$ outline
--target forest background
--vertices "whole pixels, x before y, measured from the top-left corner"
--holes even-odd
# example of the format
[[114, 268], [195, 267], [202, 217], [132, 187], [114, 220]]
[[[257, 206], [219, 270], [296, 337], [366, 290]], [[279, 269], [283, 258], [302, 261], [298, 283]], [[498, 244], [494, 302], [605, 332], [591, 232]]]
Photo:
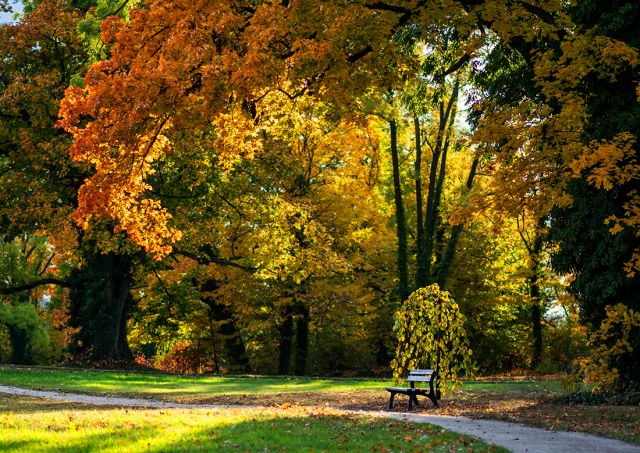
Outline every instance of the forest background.
[[126, 366], [134, 361], [169, 371], [272, 374], [370, 374], [387, 372], [395, 351], [394, 316], [414, 290], [436, 283], [458, 303], [479, 373], [497, 373], [521, 368], [551, 373], [578, 366], [593, 388], [637, 389], [640, 382], [639, 212], [637, 142], [639, 128], [640, 6], [630, 1], [520, 1], [492, 0], [371, 2], [367, 1], [72, 1], [25, 1], [22, 16], [0, 28], [0, 226], [3, 236], [0, 269], [0, 362], [22, 364], [74, 363], [95, 366]]

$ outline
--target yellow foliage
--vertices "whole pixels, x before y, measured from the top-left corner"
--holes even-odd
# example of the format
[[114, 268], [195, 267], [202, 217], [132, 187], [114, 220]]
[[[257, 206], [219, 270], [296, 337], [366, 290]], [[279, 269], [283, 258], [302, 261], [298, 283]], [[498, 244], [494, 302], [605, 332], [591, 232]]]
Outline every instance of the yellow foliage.
[[429, 367], [436, 370], [439, 385], [445, 390], [452, 390], [461, 386], [460, 375], [466, 375], [473, 378], [474, 368], [471, 358], [472, 354], [464, 329], [465, 317], [460, 313], [458, 305], [450, 296], [448, 292], [440, 290], [437, 283], [415, 291], [396, 314], [394, 330], [399, 342], [394, 359], [391, 364], [394, 374], [394, 381], [399, 384], [405, 375], [412, 369]]
[[634, 350], [629, 341], [632, 329], [640, 328], [640, 313], [633, 310], [622, 304], [618, 304], [614, 306], [606, 306], [606, 317], [599, 328], [589, 336], [589, 342], [593, 347], [592, 356], [579, 360], [580, 367], [585, 374], [584, 383], [594, 391], [615, 390], [619, 385], [619, 374], [617, 369], [610, 364], [617, 358]]

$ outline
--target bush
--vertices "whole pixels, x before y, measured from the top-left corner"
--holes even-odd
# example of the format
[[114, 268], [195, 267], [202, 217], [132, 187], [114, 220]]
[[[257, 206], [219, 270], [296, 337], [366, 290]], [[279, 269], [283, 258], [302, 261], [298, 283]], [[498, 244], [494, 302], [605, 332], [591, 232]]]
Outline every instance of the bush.
[[355, 335], [340, 331], [332, 331], [326, 329], [319, 332], [310, 346], [308, 369], [310, 374], [319, 375], [328, 375], [347, 372], [356, 372], [360, 370], [371, 368], [375, 363], [372, 353], [372, 347], [368, 342], [366, 337]]
[[579, 357], [585, 356], [588, 352], [587, 341], [586, 334], [581, 327], [576, 324], [567, 324], [556, 327], [548, 327], [543, 331], [544, 345], [543, 355], [541, 362], [535, 370], [544, 374], [552, 374], [562, 372], [572, 365], [574, 361]]
[[173, 345], [166, 354], [157, 357], [154, 363], [154, 367], [158, 369], [168, 371], [186, 374], [193, 374], [210, 373], [216, 371], [216, 365], [212, 355], [206, 348], [199, 344], [194, 344], [189, 341], [182, 341]]
[[0, 324], [3, 324], [8, 332], [11, 346], [11, 355], [10, 362], [18, 364], [25, 364], [46, 365], [52, 363], [53, 353], [49, 335], [45, 324], [31, 304], [23, 303], [12, 307], [4, 305], [0, 305]]
[[554, 402], [561, 404], [578, 405], [623, 405], [636, 406], [640, 405], [640, 392], [602, 392], [585, 390], [581, 390], [554, 398]]

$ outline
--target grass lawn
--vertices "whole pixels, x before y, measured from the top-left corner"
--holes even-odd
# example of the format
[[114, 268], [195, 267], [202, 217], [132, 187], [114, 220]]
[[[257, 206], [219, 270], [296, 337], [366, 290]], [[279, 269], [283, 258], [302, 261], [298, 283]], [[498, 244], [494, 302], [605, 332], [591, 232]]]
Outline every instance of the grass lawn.
[[[180, 396], [186, 396], [189, 401], [201, 396], [209, 398], [219, 395], [272, 394], [322, 392], [348, 392], [372, 390], [378, 393], [386, 387], [392, 385], [392, 380], [355, 378], [260, 377], [254, 376], [225, 377], [215, 376], [191, 376], [164, 374], [149, 374], [92, 370], [68, 370], [22, 367], [0, 367], [0, 385], [10, 385], [38, 389], [52, 389], [70, 392], [80, 392], [102, 394], [116, 394], [133, 396], [161, 398], [171, 400], [185, 400]], [[560, 391], [556, 381], [465, 381], [463, 389], [473, 391], [530, 393], [553, 392]]]
[[165, 410], [107, 409], [34, 398], [0, 395], [0, 452], [70, 452], [147, 452], [197, 452], [254, 451], [277, 452], [283, 451], [318, 452], [400, 452], [490, 452], [503, 453], [508, 450], [497, 447], [491, 447], [481, 441], [437, 428], [431, 425], [392, 421], [371, 416], [352, 416], [329, 408], [305, 407], [286, 405], [277, 407], [254, 409], [221, 409]]
[[[207, 404], [259, 405], [278, 408], [288, 405], [342, 409], [382, 410], [388, 403], [388, 394], [383, 388], [391, 384], [389, 380], [341, 378], [322, 379], [318, 378], [188, 376], [154, 374], [14, 368], [0, 368], [0, 385], [14, 385], [20, 387], [151, 398], [184, 403]], [[461, 415], [473, 418], [487, 418], [515, 422], [552, 430], [580, 431], [623, 440], [640, 445], [640, 406], [576, 406], [557, 404], [553, 398], [560, 392], [559, 383], [553, 380], [519, 379], [479, 380], [465, 383], [461, 391], [443, 397], [440, 408], [434, 408], [428, 401], [416, 408], [416, 412], [443, 415]], [[396, 410], [406, 411], [407, 398], [400, 395], [396, 398]]]
[[390, 381], [368, 379], [334, 378], [329, 379], [290, 377], [259, 377], [251, 376], [231, 377], [209, 376], [191, 376], [164, 374], [149, 374], [92, 370], [69, 370], [34, 368], [0, 368], [0, 385], [11, 385], [28, 388], [47, 389], [54, 389], [71, 392], [83, 392], [101, 394], [122, 394], [160, 398], [169, 398], [184, 395], [199, 396], [232, 395], [273, 393], [333, 391], [362, 390], [374, 389], [378, 391], [389, 385]]

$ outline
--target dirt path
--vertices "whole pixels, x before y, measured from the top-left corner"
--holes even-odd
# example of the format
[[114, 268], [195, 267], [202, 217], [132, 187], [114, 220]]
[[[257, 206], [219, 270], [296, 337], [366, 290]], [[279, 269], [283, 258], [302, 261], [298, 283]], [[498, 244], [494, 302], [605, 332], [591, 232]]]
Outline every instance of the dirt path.
[[[351, 414], [372, 415], [406, 421], [429, 423], [446, 429], [478, 438], [490, 444], [502, 446], [516, 453], [640, 453], [640, 446], [633, 445], [616, 440], [604, 438], [582, 433], [555, 431], [523, 426], [518, 424], [491, 420], [475, 420], [465, 417], [414, 414], [380, 411], [344, 411]], [[34, 390], [8, 386], [0, 386], [0, 392], [7, 394], [28, 396], [95, 405], [149, 408], [178, 408], [183, 409], [239, 407], [230, 405], [192, 404], [185, 404], [148, 399], [103, 396]], [[249, 409], [259, 406], [240, 406]]]

